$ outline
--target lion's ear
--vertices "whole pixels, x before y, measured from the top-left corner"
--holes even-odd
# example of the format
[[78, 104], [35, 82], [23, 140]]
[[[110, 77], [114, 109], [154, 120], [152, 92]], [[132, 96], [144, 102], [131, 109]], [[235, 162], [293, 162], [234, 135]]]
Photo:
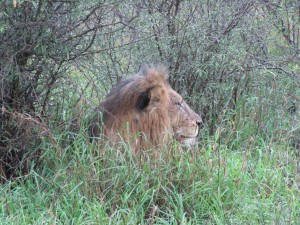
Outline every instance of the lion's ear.
[[136, 107], [137, 109], [142, 111], [143, 110], [149, 105], [150, 99], [150, 91], [144, 91], [146, 92], [142, 92], [139, 96], [136, 103]]
[[144, 63], [140, 65], [139, 68], [138, 74], [140, 74], [142, 76], [146, 76], [148, 74], [149, 66], [146, 64]]

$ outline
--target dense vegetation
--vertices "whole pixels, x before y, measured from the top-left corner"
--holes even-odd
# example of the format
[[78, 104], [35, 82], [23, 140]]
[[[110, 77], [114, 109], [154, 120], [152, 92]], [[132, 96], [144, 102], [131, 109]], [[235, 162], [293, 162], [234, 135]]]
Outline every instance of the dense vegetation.
[[[299, 140], [300, 60], [300, 5], [298, 1], [286, 0], [216, 0], [182, 1], [178, 0], [138, 1], [104, 1], [2, 0], [0, 7], [0, 224], [210, 224], [298, 224], [300, 216], [300, 144]], [[168, 66], [171, 76], [170, 83], [204, 119], [205, 127], [200, 133], [198, 147], [187, 151], [176, 144], [160, 149], [161, 158], [152, 159], [150, 151], [143, 154], [137, 159], [128, 145], [122, 143], [119, 148], [101, 148], [89, 142], [87, 117], [105, 96], [113, 84], [124, 77], [136, 72], [141, 63], [162, 63]]]

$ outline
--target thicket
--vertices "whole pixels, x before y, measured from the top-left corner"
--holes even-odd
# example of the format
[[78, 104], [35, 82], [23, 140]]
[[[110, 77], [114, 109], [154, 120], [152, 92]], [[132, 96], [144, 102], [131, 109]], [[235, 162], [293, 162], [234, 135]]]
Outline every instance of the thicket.
[[[38, 168], [43, 168], [45, 153], [50, 148], [59, 155], [69, 154], [70, 159], [73, 152], [68, 149], [80, 138], [87, 126], [85, 122], [86, 117], [103, 98], [113, 84], [124, 77], [137, 71], [139, 65], [143, 63], [163, 63], [169, 67], [171, 84], [204, 119], [205, 128], [202, 132], [199, 147], [206, 149], [210, 146], [215, 149], [223, 145], [232, 151], [251, 151], [263, 142], [265, 146], [277, 145], [282, 146], [293, 156], [296, 162], [288, 160], [287, 165], [294, 164], [299, 177], [299, 166], [300, 148], [298, 140], [299, 121], [300, 71], [300, 6], [298, 1], [286, 0], [273, 1], [263, 0], [242, 0], [230, 1], [218, 0], [182, 1], [178, 0], [158, 1], [53, 1], [5, 0], [0, 2], [0, 168], [1, 182], [30, 173], [33, 165]], [[212, 145], [206, 145], [208, 140], [212, 140]], [[154, 204], [166, 204], [158, 201]]]

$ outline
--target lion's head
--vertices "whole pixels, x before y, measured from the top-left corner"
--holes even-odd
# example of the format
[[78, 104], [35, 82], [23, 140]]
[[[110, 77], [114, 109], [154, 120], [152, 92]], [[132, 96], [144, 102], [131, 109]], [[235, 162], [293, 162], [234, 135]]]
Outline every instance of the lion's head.
[[[113, 87], [105, 99], [96, 110], [96, 116], [94, 116], [91, 128], [91, 137], [102, 135], [113, 142], [117, 142], [121, 139], [125, 140], [133, 144], [138, 148], [145, 148], [158, 146], [163, 144], [174, 138], [185, 145], [190, 146], [195, 145], [199, 128], [202, 124], [202, 120], [200, 116], [193, 111], [186, 103], [179, 94], [172, 89], [169, 84], [167, 70], [163, 67], [149, 67], [143, 64], [137, 74], [128, 78], [122, 80]], [[103, 127], [99, 125], [103, 123]]]

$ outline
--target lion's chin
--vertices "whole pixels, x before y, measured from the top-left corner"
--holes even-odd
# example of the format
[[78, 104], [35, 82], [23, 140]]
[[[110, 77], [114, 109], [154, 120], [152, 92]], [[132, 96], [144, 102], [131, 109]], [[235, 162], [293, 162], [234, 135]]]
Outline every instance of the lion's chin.
[[197, 140], [194, 136], [194, 138], [186, 138], [181, 141], [183, 145], [189, 148], [190, 148], [196, 145], [197, 144]]

